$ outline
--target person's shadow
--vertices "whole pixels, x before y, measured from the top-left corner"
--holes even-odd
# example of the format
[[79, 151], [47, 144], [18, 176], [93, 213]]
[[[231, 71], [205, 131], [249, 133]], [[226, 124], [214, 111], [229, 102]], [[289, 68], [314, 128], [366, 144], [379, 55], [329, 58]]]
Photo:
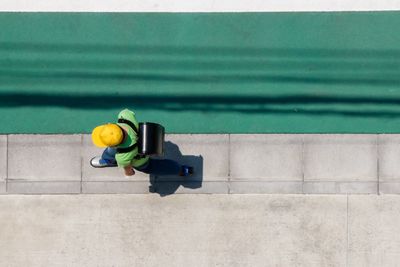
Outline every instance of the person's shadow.
[[193, 175], [184, 177], [176, 175], [177, 176], [169, 175], [164, 176], [156, 175], [150, 175], [150, 184], [149, 191], [153, 193], [157, 193], [161, 196], [166, 196], [172, 194], [174, 194], [179, 187], [182, 186], [186, 188], [194, 189], [201, 188], [202, 184], [203, 176], [203, 158], [201, 155], [197, 156], [191, 155], [182, 155], [177, 145], [169, 141], [164, 143], [164, 156], [158, 158], [164, 158], [173, 160], [177, 162], [182, 165], [188, 165], [193, 167], [194, 171]]

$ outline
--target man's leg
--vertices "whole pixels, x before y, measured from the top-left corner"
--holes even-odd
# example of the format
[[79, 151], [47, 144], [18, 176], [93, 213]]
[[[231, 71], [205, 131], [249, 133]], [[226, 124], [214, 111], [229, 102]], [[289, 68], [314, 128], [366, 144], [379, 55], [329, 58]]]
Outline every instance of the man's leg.
[[98, 168], [107, 167], [116, 167], [117, 165], [115, 158], [116, 150], [116, 149], [109, 147], [108, 147], [103, 151], [102, 156], [99, 156], [92, 158], [90, 162], [91, 166]]

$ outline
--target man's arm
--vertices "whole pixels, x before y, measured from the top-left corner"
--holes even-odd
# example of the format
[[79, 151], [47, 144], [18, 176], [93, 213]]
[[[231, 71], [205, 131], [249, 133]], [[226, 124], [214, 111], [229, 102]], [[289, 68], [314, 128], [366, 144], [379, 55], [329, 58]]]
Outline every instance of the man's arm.
[[132, 166], [130, 165], [123, 167], [124, 169], [125, 175], [128, 176], [132, 176], [136, 173], [135, 172]]

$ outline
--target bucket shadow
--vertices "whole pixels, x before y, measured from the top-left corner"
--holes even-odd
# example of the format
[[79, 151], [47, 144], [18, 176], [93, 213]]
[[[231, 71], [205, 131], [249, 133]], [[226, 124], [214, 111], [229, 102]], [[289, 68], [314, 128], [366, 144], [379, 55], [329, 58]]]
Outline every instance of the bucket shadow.
[[193, 155], [182, 155], [181, 151], [177, 145], [169, 141], [164, 143], [164, 156], [158, 158], [164, 158], [173, 160], [177, 162], [182, 165], [188, 165], [194, 167], [194, 174], [188, 177], [184, 177], [176, 175], [150, 175], [150, 187], [149, 191], [153, 193], [157, 193], [161, 196], [165, 196], [170, 195], [175, 193], [180, 186], [191, 189], [197, 189], [202, 187], [203, 173], [203, 158], [201, 155], [197, 156]]

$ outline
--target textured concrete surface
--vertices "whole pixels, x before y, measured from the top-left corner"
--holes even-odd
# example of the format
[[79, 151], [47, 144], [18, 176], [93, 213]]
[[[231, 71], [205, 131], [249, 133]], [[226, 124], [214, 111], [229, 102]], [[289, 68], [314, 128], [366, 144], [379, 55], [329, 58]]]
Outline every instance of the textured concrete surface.
[[5, 193], [6, 191], [6, 187], [7, 169], [7, 140], [8, 136], [4, 135], [0, 135], [0, 194]]
[[179, 195], [162, 198], [152, 195], [80, 195], [58, 196], [0, 196], [0, 266], [6, 266], [208, 266], [345, 266], [346, 262], [347, 238], [347, 196], [319, 196], [228, 195], [224, 195]]
[[302, 135], [270, 135], [260, 134], [258, 135], [231, 135], [230, 140], [231, 144], [230, 155], [230, 172], [231, 180], [254, 180], [277, 181], [303, 181], [302, 164]]
[[7, 187], [6, 182], [0, 182], [0, 194], [5, 194], [7, 191]]
[[397, 266], [400, 259], [400, 195], [314, 195], [222, 194], [190, 194], [161, 197], [146, 194], [124, 195], [108, 195], [60, 195], [56, 196], [14, 195], [0, 195], [0, 266], [194, 266], [311, 266], [386, 267]]
[[400, 193], [400, 170], [399, 166], [400, 158], [400, 135], [380, 135], [378, 140], [379, 144], [378, 150], [379, 164], [379, 189], [380, 193], [395, 194]]
[[373, 181], [377, 182], [377, 135], [331, 135], [304, 135], [304, 177], [305, 181]]
[[105, 182], [99, 181], [101, 182], [82, 182], [82, 193], [93, 194], [118, 194], [116, 193], [123, 194], [144, 194], [149, 192], [149, 182], [145, 181], [139, 181], [135, 182], [131, 181], [113, 181]]
[[8, 135], [8, 180], [19, 181], [81, 181], [81, 135]]
[[[229, 135], [225, 134], [207, 134], [185, 135], [167, 135], [165, 139], [166, 143], [166, 152], [165, 157], [170, 158], [185, 164], [194, 166], [199, 172], [189, 179], [191, 180], [214, 181], [228, 181], [229, 171]], [[166, 177], [167, 181], [171, 179], [171, 177]], [[174, 178], [181, 180], [180, 176]]]
[[379, 135], [378, 141], [379, 143], [378, 154], [379, 160], [380, 158], [379, 165], [379, 180], [382, 182], [400, 182], [400, 170], [399, 166], [400, 160], [400, 135]]
[[380, 182], [379, 185], [379, 193], [384, 194], [399, 194], [400, 192], [400, 183], [398, 182]]
[[378, 188], [376, 182], [304, 182], [303, 187], [303, 192], [307, 194], [308, 193], [313, 194], [311, 193], [322, 194], [378, 194]]
[[303, 193], [302, 186], [302, 182], [274, 182], [252, 181], [233, 181], [229, 183], [230, 187], [230, 193], [238, 193], [245, 194], [249, 192], [258, 194], [262, 193], [271, 194], [275, 193], [278, 194], [299, 194]]
[[128, 181], [124, 182], [82, 182], [82, 193], [95, 194], [144, 194], [149, 193], [150, 187], [154, 188], [155, 192], [161, 195], [182, 194], [192, 193], [199, 194], [229, 194], [229, 186], [227, 182], [210, 182], [202, 183], [201, 186], [196, 182], [156, 182], [152, 183], [140, 181], [137, 182]]
[[373, 267], [378, 266], [398, 266], [400, 261], [400, 200], [399, 196], [386, 196], [382, 197], [376, 196], [349, 196], [349, 251], [349, 266], [361, 266], [365, 267], [369, 266]]
[[166, 134], [165, 158], [173, 159], [181, 163], [194, 166], [195, 174], [191, 177], [147, 175], [138, 171], [135, 176], [125, 177], [121, 168], [92, 168], [89, 163], [91, 158], [102, 153], [102, 149], [96, 148], [91, 144], [90, 135], [0, 135], [0, 189], [0, 193], [44, 194], [77, 193], [104, 194], [121, 193], [147, 193], [151, 191], [164, 195], [179, 193], [222, 193], [323, 194], [400, 194], [400, 172], [397, 164], [400, 159], [400, 135], [316, 135], [262, 134], [248, 135], [222, 134], [212, 135], [208, 134], [188, 135]]
[[77, 194], [81, 193], [81, 183], [77, 181], [61, 181], [47, 182], [43, 181], [37, 182], [15, 181], [9, 181], [7, 184], [7, 192], [11, 194]]

